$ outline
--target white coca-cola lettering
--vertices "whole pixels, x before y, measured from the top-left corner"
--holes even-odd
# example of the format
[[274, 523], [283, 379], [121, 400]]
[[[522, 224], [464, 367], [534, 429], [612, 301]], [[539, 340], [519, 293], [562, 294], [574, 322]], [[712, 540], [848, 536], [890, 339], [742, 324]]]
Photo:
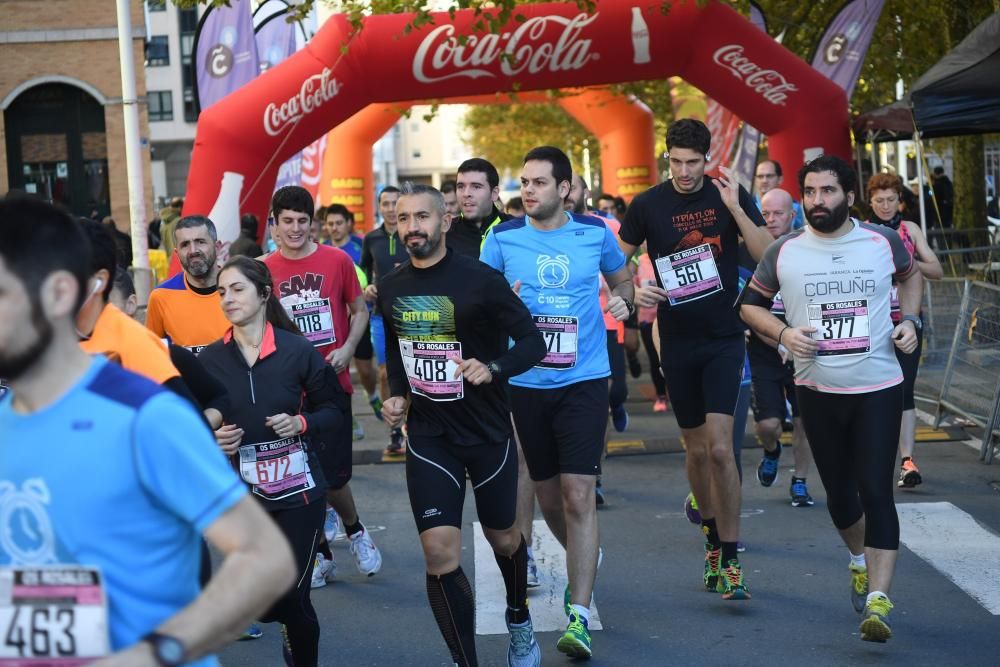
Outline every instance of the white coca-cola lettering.
[[788, 81], [782, 74], [772, 69], [763, 69], [744, 55], [744, 46], [735, 44], [730, 44], [717, 49], [713, 55], [713, 61], [722, 66], [769, 102], [775, 105], [784, 106], [787, 99], [788, 93], [798, 91], [798, 87]]
[[271, 136], [276, 136], [285, 130], [288, 126], [297, 122], [305, 115], [311, 113], [323, 104], [331, 100], [340, 92], [342, 85], [337, 79], [331, 77], [331, 72], [330, 68], [325, 68], [321, 73], [314, 75], [303, 81], [299, 92], [280, 104], [271, 102], [266, 108], [264, 115], [264, 129]]
[[[529, 19], [512, 32], [468, 37], [465, 44], [460, 44], [452, 24], [442, 25], [429, 32], [418, 48], [413, 61], [412, 72], [418, 82], [431, 83], [458, 77], [476, 78], [497, 76], [498, 72], [506, 76], [513, 76], [523, 73], [536, 74], [543, 71], [554, 72], [579, 70], [598, 55], [590, 52], [592, 40], [580, 38], [582, 31], [596, 19], [598, 14], [589, 15], [582, 13], [574, 17], [542, 16]], [[561, 25], [563, 30], [555, 42], [542, 40], [549, 25]], [[444, 72], [452, 67], [456, 71]]]

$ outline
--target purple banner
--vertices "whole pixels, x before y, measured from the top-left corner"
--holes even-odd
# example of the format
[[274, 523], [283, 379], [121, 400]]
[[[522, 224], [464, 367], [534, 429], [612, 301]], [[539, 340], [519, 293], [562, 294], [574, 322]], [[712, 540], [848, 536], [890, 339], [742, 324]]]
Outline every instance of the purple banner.
[[221, 6], [210, 8], [201, 19], [196, 36], [195, 61], [198, 101], [201, 109], [205, 109], [240, 87], [253, 80], [259, 73], [257, 45], [254, 36], [250, 0], [232, 0], [230, 7]]
[[259, 59], [260, 71], [262, 72], [277, 65], [296, 51], [296, 23], [290, 23], [286, 22], [287, 12], [281, 12], [268, 18], [258, 27], [255, 37]]
[[850, 99], [858, 78], [877, 23], [883, 8], [884, 0], [852, 0], [833, 19], [820, 41], [812, 61], [812, 66], [842, 88]]
[[[737, 179], [748, 191], [752, 191], [759, 142], [761, 135], [760, 131], [746, 123], [744, 123], [737, 149], [732, 162], [732, 168]], [[765, 17], [756, 3], [751, 2], [750, 13], [750, 21], [762, 31], [767, 32]]]

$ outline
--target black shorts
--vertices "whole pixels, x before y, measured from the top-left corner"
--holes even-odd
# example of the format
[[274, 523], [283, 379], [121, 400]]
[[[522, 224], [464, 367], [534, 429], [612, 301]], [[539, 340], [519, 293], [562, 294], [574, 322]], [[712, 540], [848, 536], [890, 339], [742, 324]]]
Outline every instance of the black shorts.
[[479, 521], [484, 527], [496, 530], [505, 530], [513, 525], [516, 515], [517, 473], [518, 464], [516, 448], [512, 437], [499, 444], [467, 446], [454, 445], [444, 437], [422, 436], [410, 433], [406, 462], [406, 479], [411, 508], [419, 533], [442, 525], [461, 528], [467, 472], [473, 488]]
[[692, 429], [704, 425], [706, 413], [734, 415], [738, 399], [744, 368], [746, 349], [745, 337], [741, 334], [736, 336], [724, 338], [705, 338], [661, 337], [661, 361], [668, 393], [678, 425], [683, 429]]
[[364, 334], [359, 341], [354, 354], [354, 359], [367, 360], [372, 360], [374, 353], [371, 337], [371, 328], [369, 322]]
[[920, 359], [922, 353], [923, 333], [922, 328], [917, 328], [917, 346], [915, 350], [908, 354], [901, 352], [898, 348], [894, 348], [896, 356], [901, 368], [904, 380], [903, 383], [903, 411], [915, 409], [915, 400], [914, 396], [915, 388], [915, 383], [918, 371]]
[[599, 475], [608, 417], [608, 378], [598, 378], [551, 389], [541, 389], [510, 386], [510, 399], [514, 422], [531, 479], [537, 481], [543, 481], [560, 474]]
[[315, 439], [317, 455], [329, 489], [338, 490], [346, 485], [352, 477], [353, 436], [352, 415], [348, 406], [348, 412], [335, 431], [325, 431]]
[[755, 422], [759, 422], [765, 419], [774, 418], [784, 421], [787, 416], [786, 399], [792, 410], [792, 418], [800, 417], [796, 392], [794, 382], [794, 368], [790, 363], [782, 366], [778, 369], [767, 369], [772, 372], [757, 373], [757, 369], [753, 368], [751, 404]]

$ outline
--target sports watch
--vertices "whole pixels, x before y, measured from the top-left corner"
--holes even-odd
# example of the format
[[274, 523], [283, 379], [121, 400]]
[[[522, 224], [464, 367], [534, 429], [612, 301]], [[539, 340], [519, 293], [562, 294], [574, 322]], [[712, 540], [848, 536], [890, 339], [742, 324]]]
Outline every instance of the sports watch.
[[922, 321], [920, 317], [916, 315], [909, 314], [905, 315], [901, 318], [901, 321], [909, 321], [913, 323], [916, 330], [918, 331], [922, 330], [923, 325]]
[[149, 643], [152, 646], [154, 658], [160, 667], [179, 667], [187, 662], [186, 655], [186, 650], [182, 643], [176, 638], [171, 636], [158, 633], [154, 631], [145, 636], [142, 641]]

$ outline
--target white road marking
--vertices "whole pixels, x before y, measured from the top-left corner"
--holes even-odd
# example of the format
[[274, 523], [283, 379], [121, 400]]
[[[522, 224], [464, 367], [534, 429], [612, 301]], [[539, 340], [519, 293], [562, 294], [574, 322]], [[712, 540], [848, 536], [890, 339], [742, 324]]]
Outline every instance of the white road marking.
[[1000, 550], [1000, 537], [980, 524], [970, 515], [948, 502], [902, 503], [897, 505], [900, 522], [901, 542], [922, 559], [938, 570], [992, 614], [1000, 616], [1000, 559], [996, 558]]
[[[563, 593], [567, 581], [564, 551], [543, 520], [533, 522], [532, 550], [537, 567], [541, 586], [528, 590], [529, 607], [535, 632], [564, 631], [568, 622], [563, 609]], [[480, 635], [507, 634], [505, 621], [506, 599], [505, 586], [494, 557], [493, 551], [485, 537], [479, 522], [474, 522], [476, 623], [476, 633]], [[591, 631], [602, 629], [601, 621], [595, 604], [591, 604], [589, 627]]]

